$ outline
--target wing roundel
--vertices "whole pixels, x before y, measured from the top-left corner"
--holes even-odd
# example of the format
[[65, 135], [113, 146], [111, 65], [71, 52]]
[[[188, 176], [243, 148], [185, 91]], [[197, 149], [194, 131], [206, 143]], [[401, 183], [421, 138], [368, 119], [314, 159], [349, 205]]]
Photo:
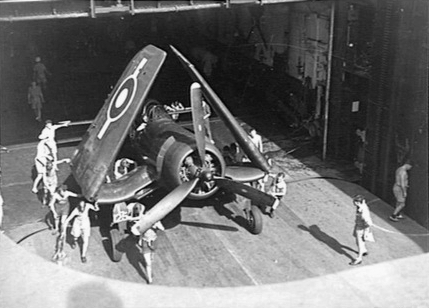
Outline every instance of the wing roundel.
[[81, 142], [78, 147], [72, 159], [72, 171], [75, 178], [82, 190], [83, 195], [89, 200], [94, 200], [99, 189], [104, 182], [108, 169], [118, 153], [129, 130], [147, 95], [166, 57], [166, 53], [162, 50], [152, 45], [148, 45], [138, 53], [130, 62], [100, 111]]

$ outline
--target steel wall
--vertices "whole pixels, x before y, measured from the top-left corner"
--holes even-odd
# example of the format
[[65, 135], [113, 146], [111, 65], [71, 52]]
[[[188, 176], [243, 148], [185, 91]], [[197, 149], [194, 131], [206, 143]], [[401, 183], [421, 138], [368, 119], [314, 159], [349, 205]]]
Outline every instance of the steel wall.
[[367, 116], [368, 130], [367, 134], [368, 146], [363, 184], [371, 191], [393, 205], [395, 202], [392, 191], [395, 169], [408, 157], [414, 161], [414, 167], [410, 172], [410, 188], [405, 212], [424, 226], [428, 228], [428, 172], [427, 149], [427, 113], [428, 105], [427, 96], [428, 40], [427, 36], [428, 8], [428, 1], [412, 0], [383, 0], [378, 2], [376, 23], [374, 29], [374, 51], [372, 77], [370, 88], [370, 97]]

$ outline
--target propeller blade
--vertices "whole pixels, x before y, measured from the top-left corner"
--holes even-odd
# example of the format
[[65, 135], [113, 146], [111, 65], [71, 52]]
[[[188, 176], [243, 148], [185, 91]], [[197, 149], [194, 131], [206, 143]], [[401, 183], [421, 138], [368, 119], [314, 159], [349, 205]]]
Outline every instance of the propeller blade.
[[276, 200], [273, 196], [259, 190], [248, 185], [223, 178], [215, 178], [215, 181], [218, 186], [232, 193], [238, 194], [245, 197], [249, 199], [258, 205], [264, 205], [269, 206], [273, 205]]
[[181, 54], [177, 49], [170, 45], [170, 47], [177, 56], [179, 60], [195, 82], [200, 83], [204, 96], [208, 101], [216, 113], [226, 125], [251, 161], [258, 167], [266, 172], [270, 172], [270, 165], [263, 155], [254, 144], [246, 133], [218, 96], [201, 75], [192, 63]]
[[142, 216], [142, 218], [133, 226], [131, 230], [133, 234], [138, 235], [142, 234], [167, 215], [183, 201], [195, 187], [199, 180], [200, 179], [196, 178], [190, 181], [185, 182], [180, 185], [173, 190], [162, 199], [152, 208]]
[[195, 135], [197, 148], [200, 159], [202, 164], [204, 163], [205, 159], [205, 134], [204, 116], [204, 112], [202, 104], [202, 93], [200, 84], [195, 82], [191, 85], [190, 92], [192, 110], [193, 124]]
[[243, 183], [256, 181], [264, 177], [265, 173], [261, 170], [257, 168], [252, 167], [238, 166], [227, 166], [225, 170], [225, 177], [237, 182]]

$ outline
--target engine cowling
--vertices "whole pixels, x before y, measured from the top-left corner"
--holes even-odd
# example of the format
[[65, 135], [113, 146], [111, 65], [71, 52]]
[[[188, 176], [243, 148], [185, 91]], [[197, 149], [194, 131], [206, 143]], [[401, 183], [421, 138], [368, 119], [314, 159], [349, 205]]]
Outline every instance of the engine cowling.
[[[160, 184], [170, 190], [174, 189], [182, 183], [198, 177], [199, 179], [198, 183], [194, 190], [190, 193], [189, 198], [196, 199], [204, 199], [214, 194], [218, 190], [211, 178], [215, 176], [223, 177], [225, 173], [225, 163], [222, 155], [218, 149], [209, 141], [205, 142], [206, 158], [205, 162], [201, 162], [198, 153], [194, 134], [172, 120], [163, 107], [153, 100], [146, 104], [143, 113], [146, 123], [145, 128], [135, 133], [131, 138], [134, 145], [141, 156], [145, 158], [146, 162], [155, 166], [159, 179]], [[136, 123], [136, 128], [141, 123]], [[188, 163], [192, 160], [192, 164]]]
[[173, 189], [184, 182], [189, 181], [197, 177], [200, 179], [194, 190], [187, 196], [192, 199], [204, 199], [210, 197], [216, 192], [218, 188], [213, 180], [214, 176], [223, 177], [225, 172], [225, 162], [219, 150], [211, 143], [206, 143], [206, 154], [205, 161], [201, 163], [197, 150], [189, 145], [181, 142], [174, 142], [165, 153], [162, 163], [162, 170], [161, 175], [164, 183], [168, 188]]

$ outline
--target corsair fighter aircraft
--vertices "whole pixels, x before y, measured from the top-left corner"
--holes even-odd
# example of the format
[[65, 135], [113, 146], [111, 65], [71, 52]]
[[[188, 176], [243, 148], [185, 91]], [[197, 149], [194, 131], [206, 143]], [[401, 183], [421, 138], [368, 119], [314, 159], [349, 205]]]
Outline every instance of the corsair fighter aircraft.
[[[275, 198], [245, 183], [251, 183], [263, 178], [270, 169], [268, 163], [220, 99], [196, 69], [178, 50], [171, 46], [172, 50], [194, 81], [190, 87], [190, 95], [194, 132], [189, 131], [174, 121], [161, 104], [154, 100], [147, 100], [147, 95], [166, 57], [166, 52], [149, 44], [132, 59], [75, 151], [71, 164], [73, 174], [86, 199], [101, 204], [111, 204], [143, 198], [163, 186], [169, 193], [149, 210], [145, 214], [134, 226], [134, 231], [142, 233], [173, 210], [186, 198], [198, 200], [208, 198], [221, 189], [244, 196], [253, 202], [248, 216], [249, 228], [252, 233], [260, 233], [262, 228], [262, 217], [259, 208], [253, 205], [270, 206], [275, 202]], [[227, 126], [243, 150], [253, 163], [254, 167], [236, 166], [226, 166], [221, 152], [206, 136], [202, 103], [203, 96]], [[124, 141], [128, 134], [142, 162], [139, 166], [120, 178], [108, 183], [106, 177]]]

